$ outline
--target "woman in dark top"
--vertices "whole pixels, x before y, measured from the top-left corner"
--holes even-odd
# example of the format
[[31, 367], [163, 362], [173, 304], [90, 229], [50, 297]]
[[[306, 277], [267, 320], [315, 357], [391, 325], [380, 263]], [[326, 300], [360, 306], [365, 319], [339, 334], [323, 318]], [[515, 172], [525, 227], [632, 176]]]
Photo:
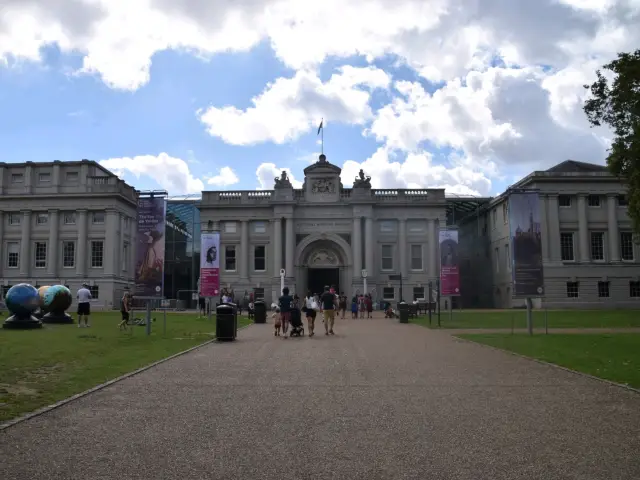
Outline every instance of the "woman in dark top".
[[287, 333], [294, 299], [289, 293], [289, 288], [285, 287], [282, 291], [283, 295], [279, 299], [278, 303], [280, 310], [283, 338], [287, 338], [286, 333]]
[[346, 310], [347, 306], [347, 298], [344, 293], [345, 292], [341, 292], [339, 299], [339, 309], [341, 312], [341, 318], [344, 319], [345, 317]]

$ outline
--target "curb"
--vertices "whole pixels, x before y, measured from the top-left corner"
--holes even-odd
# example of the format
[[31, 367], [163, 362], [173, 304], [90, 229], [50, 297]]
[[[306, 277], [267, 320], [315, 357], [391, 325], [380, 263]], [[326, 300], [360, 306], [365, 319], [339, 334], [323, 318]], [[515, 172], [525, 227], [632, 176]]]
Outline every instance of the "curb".
[[[53, 410], [105, 388], [114, 384], [143, 372], [170, 360], [179, 357], [217, 341], [217, 337], [205, 342], [152, 363], [108, 381], [55, 403], [41, 408], [16, 418], [0, 424], [0, 432], [25, 421], [36, 417]], [[240, 330], [247, 328], [254, 324], [250, 324], [237, 328]]]
[[556, 368], [577, 375], [588, 378], [617, 387], [630, 391], [637, 394], [640, 394], [640, 389], [632, 387], [628, 385], [619, 383], [613, 381], [575, 370], [563, 366], [511, 351], [490, 345], [485, 344], [451, 334], [451, 336], [460, 341], [491, 349], [496, 351], [509, 354], [513, 356], [528, 360], [544, 365]]

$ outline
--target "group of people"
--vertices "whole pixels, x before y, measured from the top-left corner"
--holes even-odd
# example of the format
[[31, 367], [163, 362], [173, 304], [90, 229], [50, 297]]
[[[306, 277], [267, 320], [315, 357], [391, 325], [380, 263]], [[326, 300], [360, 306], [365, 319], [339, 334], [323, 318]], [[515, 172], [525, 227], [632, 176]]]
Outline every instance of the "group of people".
[[[358, 313], [360, 314], [359, 318], [365, 318], [365, 311], [366, 313], [366, 318], [372, 318], [373, 306], [373, 300], [370, 294], [363, 294], [353, 296], [351, 303], [351, 307], [352, 319], [358, 318]], [[343, 316], [344, 319], [344, 313]]]
[[[293, 315], [298, 315], [301, 311], [305, 315], [308, 327], [309, 337], [315, 336], [315, 322], [318, 311], [322, 314], [325, 331], [325, 335], [334, 335], [334, 329], [336, 314], [337, 310], [343, 310], [343, 319], [346, 308], [346, 298], [343, 294], [339, 295], [336, 292], [335, 286], [325, 286], [324, 291], [321, 295], [315, 295], [309, 290], [301, 306], [299, 295], [290, 295], [290, 290], [286, 286], [282, 291], [282, 295], [278, 300], [277, 306], [273, 315], [275, 328], [274, 335], [286, 338], [290, 323]], [[344, 309], [341, 303], [344, 296]]]

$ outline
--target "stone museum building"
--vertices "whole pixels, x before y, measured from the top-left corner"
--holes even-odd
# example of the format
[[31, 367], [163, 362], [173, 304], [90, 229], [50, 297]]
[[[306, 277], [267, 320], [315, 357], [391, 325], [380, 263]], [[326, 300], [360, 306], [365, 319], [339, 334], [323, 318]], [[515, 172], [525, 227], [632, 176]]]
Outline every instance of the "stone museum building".
[[[285, 173], [275, 179], [273, 190], [203, 191], [201, 197], [167, 200], [164, 295], [186, 307], [196, 306], [201, 231], [221, 231], [221, 287], [230, 287], [240, 296], [246, 289], [271, 303], [279, 294], [281, 269], [285, 271], [285, 285], [302, 296], [308, 289], [317, 292], [330, 283], [348, 295], [368, 291], [377, 300], [408, 301], [429, 296], [428, 286], [439, 277], [438, 229], [455, 227], [459, 232], [461, 297], [442, 300], [462, 308], [518, 308], [523, 302], [512, 298], [508, 192], [493, 198], [449, 196], [443, 189], [374, 189], [367, 174], [361, 171], [349, 189], [341, 185], [341, 169], [322, 157], [305, 169], [302, 189], [294, 188]], [[78, 162], [0, 163], [0, 280], [3, 295], [13, 285], [24, 281], [34, 285], [65, 284], [75, 291], [84, 281], [90, 285], [97, 307], [114, 308], [125, 288], [133, 286], [138, 197], [141, 193], [95, 162], [84, 160]], [[534, 171], [512, 187], [539, 192], [545, 286], [546, 296], [534, 304], [551, 308], [640, 308], [640, 247], [634, 241], [626, 206], [625, 187], [602, 166], [567, 160], [546, 171]]]

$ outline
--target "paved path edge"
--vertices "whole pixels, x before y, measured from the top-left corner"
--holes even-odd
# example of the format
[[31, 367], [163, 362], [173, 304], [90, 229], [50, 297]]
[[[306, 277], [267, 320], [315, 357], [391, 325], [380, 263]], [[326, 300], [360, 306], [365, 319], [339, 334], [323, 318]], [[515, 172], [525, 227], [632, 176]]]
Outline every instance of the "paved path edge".
[[554, 363], [539, 359], [515, 352], [479, 342], [474, 341], [470, 339], [463, 338], [457, 335], [451, 334], [452, 336], [461, 341], [478, 345], [518, 357], [536, 362], [540, 364], [549, 366], [566, 371], [570, 373], [578, 375], [606, 383], [610, 385], [625, 389], [640, 395], [640, 389], [638, 389], [628, 385], [616, 382], [583, 372], [559, 365]]
[[[0, 424], [0, 432], [25, 421], [41, 415], [100, 390], [121, 381], [136, 375], [163, 363], [191, 352], [217, 341], [217, 337], [202, 343], [185, 350], [164, 358], [135, 370], [98, 385], [77, 394], [13, 419]], [[249, 324], [238, 328], [239, 331], [254, 324]]]

